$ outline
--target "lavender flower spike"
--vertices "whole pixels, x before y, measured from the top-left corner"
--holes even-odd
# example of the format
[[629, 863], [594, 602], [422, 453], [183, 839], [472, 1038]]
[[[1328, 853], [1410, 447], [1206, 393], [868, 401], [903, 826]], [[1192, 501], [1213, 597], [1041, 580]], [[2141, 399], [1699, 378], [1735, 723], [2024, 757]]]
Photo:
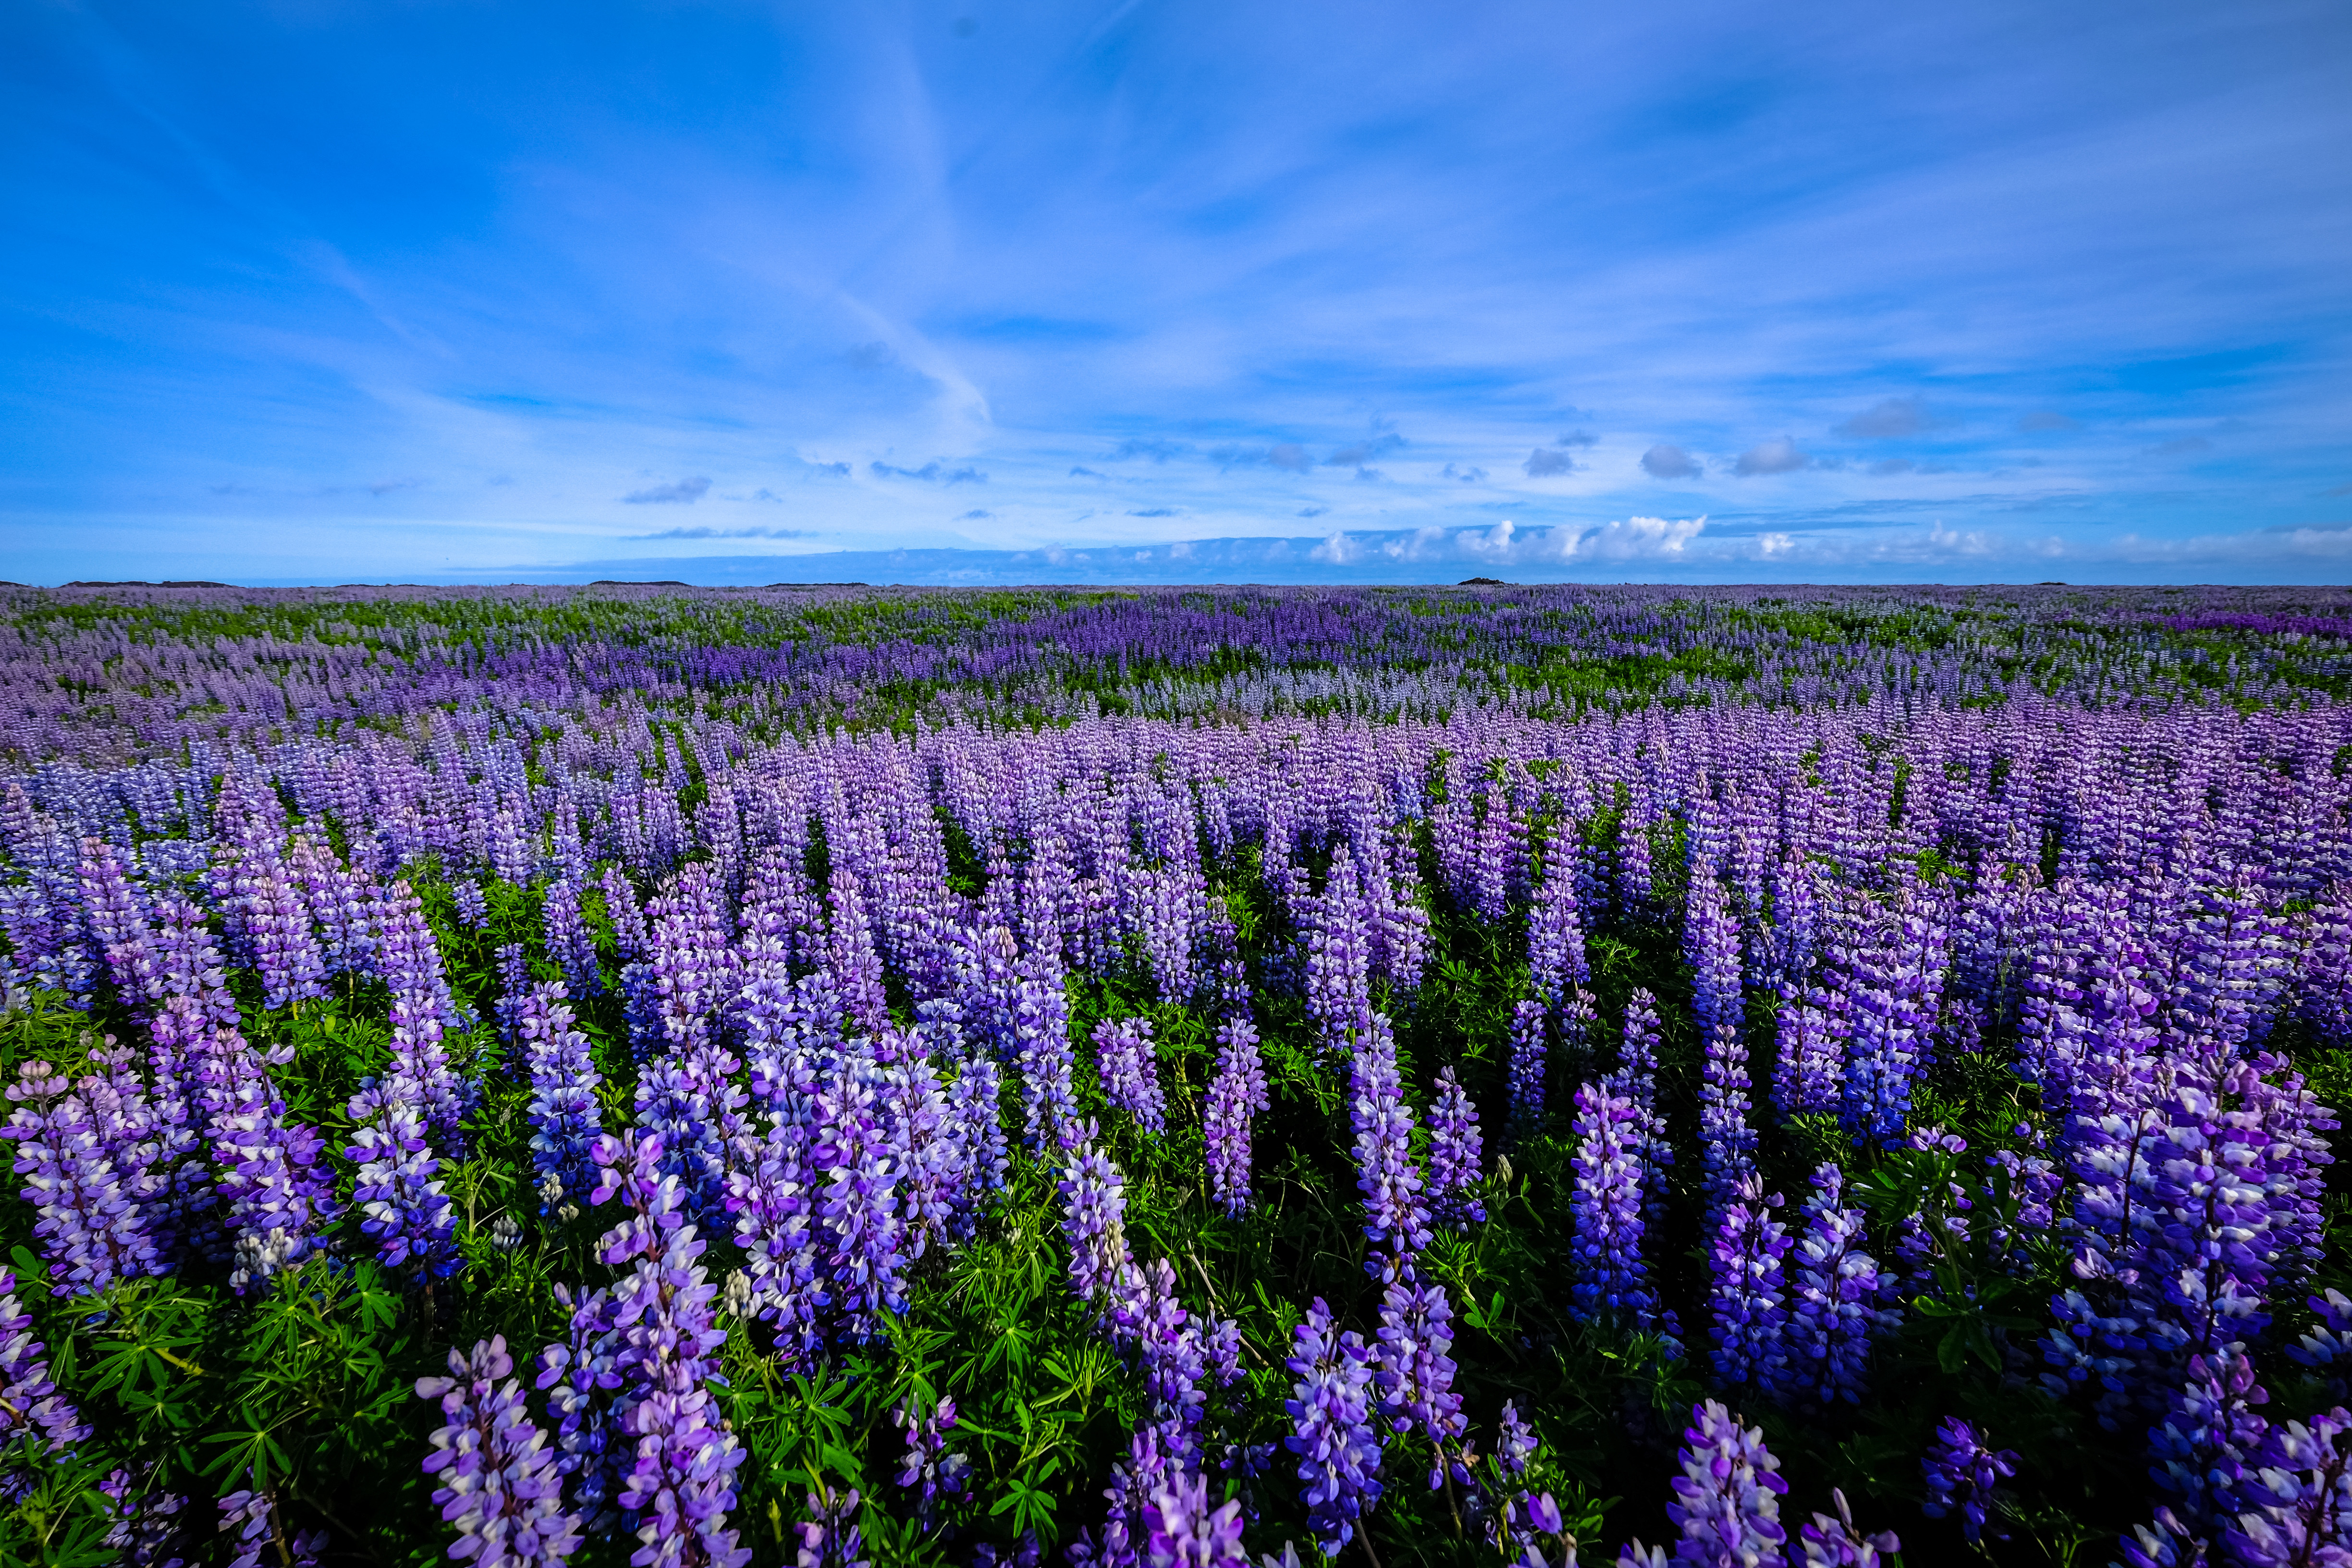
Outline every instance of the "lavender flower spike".
[[1974, 1544], [1983, 1532], [1989, 1512], [1998, 1500], [1998, 1481], [2016, 1474], [2018, 1456], [2011, 1451], [1994, 1451], [1985, 1445], [1969, 1424], [1956, 1417], [1948, 1417], [1940, 1424], [1934, 1446], [1921, 1462], [1927, 1495], [1921, 1510], [1928, 1518], [1942, 1519], [1956, 1511], [1961, 1515], [1966, 1540]]
[[477, 1344], [470, 1358], [453, 1351], [448, 1359], [453, 1376], [418, 1379], [417, 1396], [439, 1401], [446, 1423], [433, 1434], [434, 1452], [424, 1460], [425, 1473], [441, 1478], [432, 1499], [460, 1534], [448, 1552], [455, 1560], [472, 1559], [479, 1568], [527, 1567], [563, 1562], [582, 1541], [580, 1520], [564, 1510], [562, 1479], [543, 1432], [531, 1422], [502, 1336]]
[[1134, 1018], [1103, 1022], [1093, 1031], [1102, 1089], [1110, 1106], [1127, 1111], [1143, 1132], [1155, 1135], [1165, 1131], [1165, 1098], [1158, 1079], [1151, 1025], [1148, 1019]]
[[54, 1385], [42, 1343], [32, 1337], [32, 1321], [16, 1296], [16, 1280], [13, 1270], [0, 1268], [0, 1492], [4, 1492], [18, 1446], [45, 1447], [51, 1455], [63, 1455], [90, 1435], [90, 1429], [81, 1424], [77, 1409]]
[[1439, 1071], [1430, 1117], [1429, 1188], [1433, 1220], [1460, 1228], [1466, 1223], [1483, 1223], [1486, 1217], [1484, 1206], [1471, 1194], [1483, 1174], [1481, 1164], [1483, 1143], [1476, 1110], [1449, 1065]]
[[1802, 1527], [1800, 1542], [1805, 1568], [1880, 1568], [1884, 1558], [1900, 1551], [1900, 1542], [1892, 1531], [1872, 1535], [1861, 1534], [1853, 1524], [1850, 1508], [1842, 1490], [1832, 1488], [1832, 1494], [1835, 1515], [1815, 1513], [1811, 1521]]
[[1242, 1544], [1244, 1525], [1242, 1505], [1237, 1500], [1212, 1509], [1207, 1479], [1200, 1473], [1178, 1470], [1151, 1492], [1144, 1510], [1145, 1543], [1144, 1559], [1151, 1568], [1249, 1568], [1250, 1560]]
[[1381, 1496], [1379, 1440], [1372, 1425], [1374, 1373], [1371, 1354], [1354, 1332], [1339, 1333], [1324, 1300], [1318, 1297], [1296, 1333], [1296, 1352], [1286, 1363], [1297, 1379], [1286, 1408], [1294, 1426], [1286, 1444], [1299, 1458], [1297, 1471], [1312, 1522], [1326, 1555], [1334, 1557], [1351, 1538], [1360, 1514]]
[[737, 1439], [720, 1426], [707, 1383], [717, 1374], [716, 1354], [726, 1334], [714, 1325], [713, 1288], [697, 1261], [705, 1248], [686, 1219], [686, 1201], [677, 1176], [662, 1173], [663, 1152], [658, 1137], [630, 1142], [607, 1135], [594, 1151], [601, 1178], [591, 1202], [599, 1205], [618, 1196], [631, 1212], [597, 1244], [600, 1261], [629, 1270], [613, 1288], [610, 1321], [620, 1333], [613, 1367], [625, 1386], [618, 1425], [635, 1450], [635, 1465], [624, 1479], [618, 1505], [643, 1517], [634, 1568], [738, 1568], [751, 1556], [725, 1521], [737, 1496], [732, 1475], [746, 1455]]
[[1667, 1507], [1668, 1518], [1680, 1528], [1684, 1539], [1675, 1554], [1677, 1561], [1746, 1568], [1781, 1568], [1786, 1532], [1779, 1521], [1779, 1499], [1789, 1488], [1778, 1473], [1779, 1462], [1762, 1444], [1760, 1428], [1745, 1428], [1720, 1402], [1708, 1401], [1694, 1408], [1694, 1424], [1686, 1431], [1681, 1460], [1684, 1474], [1672, 1483], [1677, 1500]]

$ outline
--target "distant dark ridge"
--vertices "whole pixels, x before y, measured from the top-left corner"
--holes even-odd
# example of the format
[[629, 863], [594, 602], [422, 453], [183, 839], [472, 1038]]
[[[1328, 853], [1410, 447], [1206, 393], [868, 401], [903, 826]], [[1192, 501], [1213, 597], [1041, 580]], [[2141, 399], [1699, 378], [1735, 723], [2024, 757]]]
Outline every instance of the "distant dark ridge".
[[872, 585], [863, 582], [780, 582], [764, 585], [770, 588], [829, 588], [866, 587]]
[[78, 580], [67, 583], [62, 586], [88, 588], [145, 587], [180, 588], [225, 588], [231, 585], [225, 583], [207, 580], [176, 580], [155, 582], [138, 580], [107, 581]]
[[655, 580], [636, 581], [616, 580], [595, 580], [586, 585], [591, 586], [667, 586], [688, 587], [688, 584], [677, 580]]
[[1503, 580], [1481, 576], [1464, 580], [1457, 585], [1510, 585]]

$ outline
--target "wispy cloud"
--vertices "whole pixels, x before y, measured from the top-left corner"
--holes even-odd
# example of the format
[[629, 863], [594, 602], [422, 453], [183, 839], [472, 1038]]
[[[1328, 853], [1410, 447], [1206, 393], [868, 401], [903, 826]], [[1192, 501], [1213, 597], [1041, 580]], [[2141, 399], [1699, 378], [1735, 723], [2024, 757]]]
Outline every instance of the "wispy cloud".
[[697, 476], [630, 492], [621, 498], [625, 502], [632, 504], [691, 504], [700, 500], [710, 489], [711, 481], [706, 477]]
[[939, 483], [947, 486], [963, 483], [985, 483], [989, 476], [973, 466], [951, 468], [940, 460], [935, 459], [918, 468], [897, 467], [876, 460], [869, 463], [869, 470], [876, 478], [893, 478]]
[[1873, 440], [1892, 439], [1915, 436], [1928, 428], [1932, 422], [1923, 397], [1915, 395], [1886, 398], [1837, 425], [1833, 433], [1852, 438]]
[[632, 540], [646, 541], [666, 540], [716, 540], [757, 539], [788, 540], [812, 537], [810, 532], [797, 529], [760, 527], [731, 529], [709, 527], [682, 527], [655, 532], [621, 536]]
[[1405, 438], [1391, 432], [1361, 441], [1349, 444], [1328, 453], [1322, 460], [1326, 466], [1365, 468], [1379, 458], [1408, 445]]

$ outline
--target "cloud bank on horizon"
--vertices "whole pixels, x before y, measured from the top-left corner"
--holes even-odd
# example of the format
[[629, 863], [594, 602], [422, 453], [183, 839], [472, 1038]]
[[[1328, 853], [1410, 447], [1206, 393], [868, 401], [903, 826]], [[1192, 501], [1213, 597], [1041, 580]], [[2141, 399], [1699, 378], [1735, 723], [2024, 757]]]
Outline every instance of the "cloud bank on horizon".
[[614, 7], [581, 19], [550, 6], [28, 5], [0, 15], [0, 166], [16, 237], [0, 258], [0, 528], [13, 577], [467, 580], [643, 575], [706, 580], [1425, 580], [1435, 578], [2344, 581], [2352, 568], [2352, 12], [2322, 2], [2091, 10], [1992, 3], [1911, 16], [1841, 2], [1787, 15], [1714, 4], [1604, 16], [1539, 6], [945, 4], [888, 7]]

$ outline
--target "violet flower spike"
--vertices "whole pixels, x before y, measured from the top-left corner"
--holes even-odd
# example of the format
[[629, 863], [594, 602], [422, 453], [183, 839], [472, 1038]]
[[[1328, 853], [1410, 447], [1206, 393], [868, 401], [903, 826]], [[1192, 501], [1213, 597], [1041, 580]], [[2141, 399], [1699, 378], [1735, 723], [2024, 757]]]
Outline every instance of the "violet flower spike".
[[[1940, 1425], [1933, 1446], [1920, 1462], [1927, 1495], [1921, 1510], [1928, 1518], [1941, 1519], [1958, 1513], [1966, 1540], [1974, 1544], [1983, 1533], [1990, 1512], [2000, 1502], [1999, 1480], [2015, 1475], [2019, 1457], [2011, 1451], [1995, 1451], [1984, 1444], [1969, 1423], [1948, 1416]], [[1997, 1531], [1994, 1539], [2006, 1538]]]
[[1318, 1296], [1296, 1332], [1296, 1351], [1286, 1364], [1297, 1380], [1286, 1407], [1294, 1426], [1286, 1445], [1299, 1458], [1297, 1473], [1313, 1525], [1326, 1556], [1335, 1556], [1352, 1537], [1362, 1512], [1380, 1498], [1380, 1443], [1372, 1424], [1374, 1411], [1372, 1355], [1354, 1332], [1339, 1333], [1324, 1301]]
[[425, 1474], [438, 1478], [433, 1501], [459, 1533], [448, 1554], [475, 1562], [478, 1568], [525, 1567], [562, 1562], [582, 1542], [581, 1520], [564, 1509], [562, 1480], [545, 1435], [530, 1419], [502, 1336], [476, 1345], [470, 1357], [453, 1351], [449, 1354], [450, 1376], [418, 1379], [417, 1396], [439, 1401], [446, 1423], [432, 1435], [434, 1452], [423, 1461]]

